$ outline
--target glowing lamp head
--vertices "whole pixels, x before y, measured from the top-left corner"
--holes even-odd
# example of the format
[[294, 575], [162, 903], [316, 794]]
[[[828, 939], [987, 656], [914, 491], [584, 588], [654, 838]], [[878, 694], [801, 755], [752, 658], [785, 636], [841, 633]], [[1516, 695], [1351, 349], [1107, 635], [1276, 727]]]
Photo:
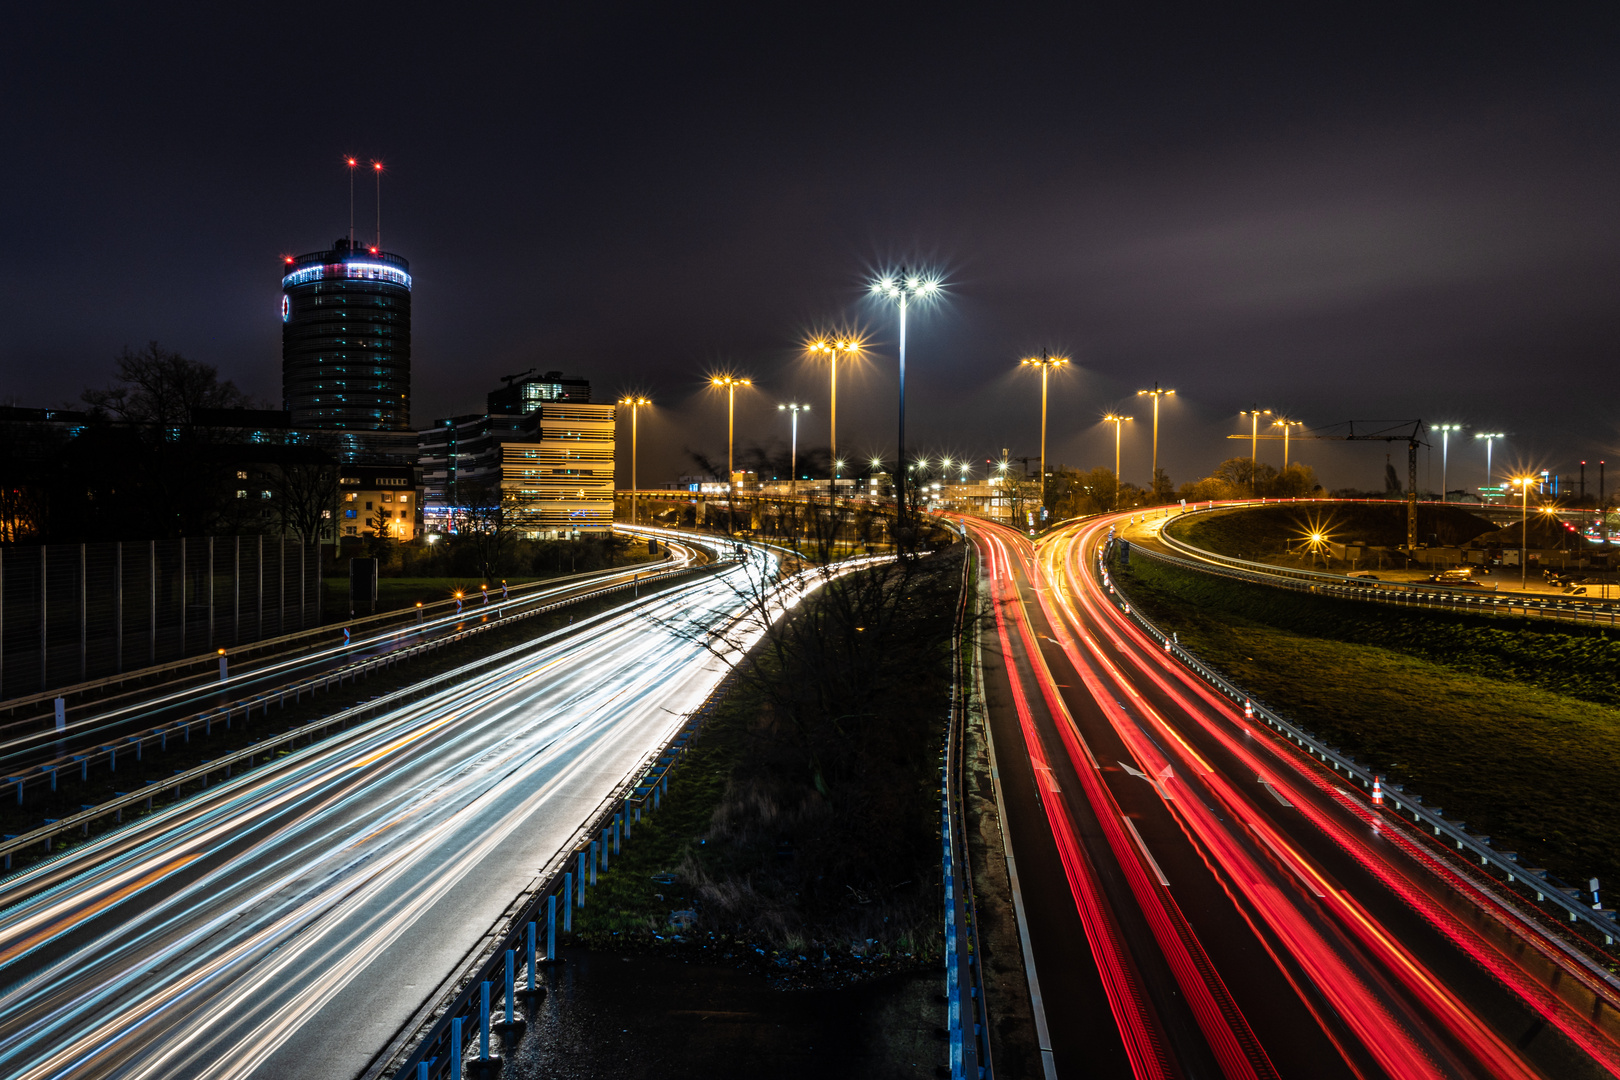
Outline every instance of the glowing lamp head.
[[357, 160], [352, 157], [346, 158], [347, 166], [354, 167], [357, 165]]

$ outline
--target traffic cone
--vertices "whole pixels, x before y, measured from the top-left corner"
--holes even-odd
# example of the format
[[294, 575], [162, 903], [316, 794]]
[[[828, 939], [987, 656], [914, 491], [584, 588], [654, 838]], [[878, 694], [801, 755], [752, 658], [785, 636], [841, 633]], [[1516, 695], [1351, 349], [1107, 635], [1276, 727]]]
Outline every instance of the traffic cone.
[[1164, 651], [1168, 654], [1171, 650], [1171, 643], [1169, 639], [1165, 639], [1164, 644]]
[[1372, 792], [1372, 800], [1375, 807], [1382, 807], [1384, 796], [1380, 777], [1375, 776]]
[[1246, 719], [1251, 719], [1255, 716], [1251, 700], [1247, 699], [1245, 701], [1245, 710], [1244, 714]]

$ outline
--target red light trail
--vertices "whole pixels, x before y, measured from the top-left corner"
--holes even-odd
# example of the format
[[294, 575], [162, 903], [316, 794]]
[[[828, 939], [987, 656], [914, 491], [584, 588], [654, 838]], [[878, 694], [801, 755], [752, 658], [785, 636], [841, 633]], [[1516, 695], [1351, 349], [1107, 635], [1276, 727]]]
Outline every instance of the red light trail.
[[[982, 522], [965, 521], [984, 558], [998, 636], [1027, 753], [1043, 790], [1041, 799], [1135, 1076], [1165, 1076], [1165, 1035], [1135, 978], [1142, 966], [1130, 954], [1144, 942], [1120, 942], [1120, 915], [1096, 883], [1095, 851], [1083, 849], [1071, 810], [1060, 798], [1051, 762], [1015, 659], [1016, 635], [1063, 749], [1152, 938], [1221, 1070], [1227, 1076], [1278, 1075], [1112, 791], [1048, 664], [1018, 587], [1017, 571], [1028, 576], [1054, 645], [1136, 764], [1125, 770], [1148, 781], [1167, 814], [1354, 1074], [1409, 1078], [1455, 1076], [1531, 1077], [1544, 1075], [1481, 1009], [1478, 990], [1454, 987], [1436, 970], [1433, 941], [1445, 944], [1611, 1075], [1620, 1075], [1620, 1045], [1613, 1034], [1616, 988], [1502, 897], [1431, 852], [1396, 819], [1354, 797], [1179, 664], [1115, 606], [1097, 553], [1118, 518], [1073, 526], [1043, 540], [1038, 550], [1016, 531]], [[1433, 933], [1418, 947], [1387, 923], [1391, 896]], [[1325, 837], [1351, 864], [1330, 870], [1317, 837]], [[1289, 817], [1249, 796], [1262, 783]], [[1338, 880], [1349, 872], [1361, 896]]]

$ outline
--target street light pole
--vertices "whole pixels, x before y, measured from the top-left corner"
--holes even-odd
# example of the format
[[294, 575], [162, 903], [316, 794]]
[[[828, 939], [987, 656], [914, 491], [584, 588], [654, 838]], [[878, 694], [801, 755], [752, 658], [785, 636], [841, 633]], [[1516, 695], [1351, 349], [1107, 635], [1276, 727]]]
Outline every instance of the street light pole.
[[1054, 368], [1064, 366], [1070, 361], [1063, 357], [1053, 357], [1044, 349], [1039, 358], [1025, 358], [1020, 361], [1021, 365], [1037, 367], [1041, 370], [1041, 417], [1040, 440], [1040, 498], [1043, 519], [1045, 514], [1046, 484], [1046, 476], [1047, 395], [1049, 373]]
[[735, 391], [738, 386], [751, 386], [751, 380], [730, 375], [712, 377], [711, 385], [727, 388], [728, 398], [728, 534], [732, 531], [735, 497], [734, 440], [734, 409]]
[[1474, 438], [1486, 440], [1487, 458], [1487, 487], [1493, 483], [1492, 471], [1492, 444], [1495, 439], [1504, 437], [1502, 433], [1476, 433]]
[[1510, 483], [1521, 488], [1521, 593], [1527, 588], [1527, 565], [1528, 557], [1527, 534], [1527, 508], [1528, 492], [1533, 477], [1521, 477], [1513, 479]]
[[902, 266], [897, 275], [885, 276], [873, 282], [870, 289], [873, 294], [896, 302], [899, 310], [899, 340], [898, 357], [899, 391], [898, 426], [897, 433], [898, 521], [904, 530], [907, 517], [906, 491], [908, 480], [904, 446], [905, 432], [905, 390], [907, 309], [912, 300], [930, 298], [942, 288], [937, 278], [918, 274]]
[[830, 415], [829, 420], [832, 487], [831, 495], [836, 495], [836, 487], [841, 463], [837, 454], [836, 404], [837, 398], [837, 372], [840, 352], [848, 354], [858, 352], [861, 344], [858, 340], [843, 340], [833, 341], [817, 340], [809, 346], [810, 351], [828, 354], [830, 373]]
[[1159, 406], [1161, 398], [1175, 394], [1176, 390], [1160, 388], [1156, 380], [1151, 390], [1138, 390], [1138, 396], [1148, 396], [1152, 399], [1153, 411], [1152, 450], [1151, 454], [1150, 493], [1157, 496], [1157, 442], [1159, 427]]
[[1273, 421], [1273, 426], [1282, 427], [1284, 435], [1284, 448], [1283, 473], [1287, 472], [1289, 461], [1289, 445], [1291, 428], [1295, 426], [1303, 426], [1303, 422], [1282, 418]]
[[1447, 479], [1449, 434], [1453, 431], [1462, 431], [1462, 424], [1441, 424], [1434, 427], [1442, 433], [1442, 503], [1448, 501], [1448, 484]]
[[646, 397], [627, 396], [618, 403], [630, 407], [632, 414], [632, 485], [631, 489], [632, 507], [632, 526], [638, 523], [637, 505], [639, 489], [637, 475], [638, 443], [638, 413], [639, 407], [652, 404]]
[[1261, 415], [1270, 416], [1271, 410], [1260, 410], [1256, 407], [1249, 410], [1240, 411], [1240, 415], [1251, 417], [1251, 498], [1257, 497], [1257, 455], [1258, 421]]
[[790, 497], [796, 497], [796, 483], [797, 477], [796, 456], [797, 426], [798, 414], [802, 411], [809, 411], [810, 405], [792, 404], [779, 404], [778, 411], [786, 411], [791, 413], [792, 428], [790, 459], [792, 472], [790, 478]]
[[1104, 421], [1113, 423], [1116, 428], [1116, 459], [1115, 466], [1116, 488], [1114, 509], [1118, 508], [1121, 483], [1120, 477], [1121, 465], [1121, 432], [1123, 422], [1129, 422], [1134, 418], [1110, 413], [1104, 417]]

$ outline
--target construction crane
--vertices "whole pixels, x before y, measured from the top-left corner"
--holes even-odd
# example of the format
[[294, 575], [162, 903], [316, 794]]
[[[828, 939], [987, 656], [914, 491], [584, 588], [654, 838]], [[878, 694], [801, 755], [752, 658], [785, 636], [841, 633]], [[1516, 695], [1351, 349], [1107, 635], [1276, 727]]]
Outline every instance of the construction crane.
[[[1417, 543], [1417, 487], [1416, 483], [1418, 448], [1427, 444], [1422, 437], [1426, 430], [1425, 422], [1420, 419], [1386, 424], [1371, 431], [1357, 432], [1355, 420], [1313, 429], [1311, 434], [1274, 435], [1262, 434], [1256, 437], [1268, 440], [1290, 438], [1294, 440], [1406, 442], [1408, 447], [1407, 530], [1406, 550], [1409, 556], [1415, 551]], [[1248, 440], [1257, 436], [1234, 434], [1226, 438]]]

